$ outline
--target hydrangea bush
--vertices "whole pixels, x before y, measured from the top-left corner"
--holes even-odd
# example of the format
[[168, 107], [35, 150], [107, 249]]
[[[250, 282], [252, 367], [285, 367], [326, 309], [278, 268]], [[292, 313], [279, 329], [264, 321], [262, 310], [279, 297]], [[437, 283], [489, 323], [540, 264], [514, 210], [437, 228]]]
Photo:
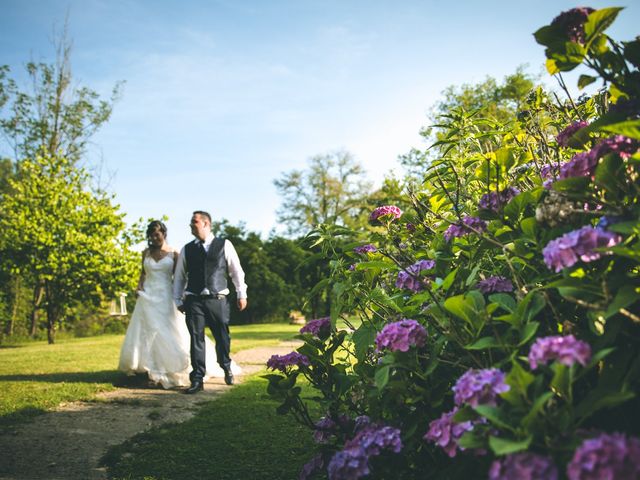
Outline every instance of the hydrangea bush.
[[[290, 355], [271, 358], [268, 392], [281, 402], [278, 412], [291, 414], [310, 427], [318, 446], [301, 472], [301, 479], [323, 474], [331, 479], [387, 478], [440, 478], [543, 479], [640, 478], [640, 264], [640, 39], [619, 43], [605, 33], [622, 9], [578, 8], [562, 13], [533, 35], [546, 48], [547, 70], [555, 76], [582, 65], [590, 73], [579, 76], [579, 88], [600, 80], [604, 86], [594, 96], [553, 101], [540, 87], [531, 93], [515, 124], [502, 125], [473, 113], [454, 111], [440, 127], [446, 130], [435, 146], [441, 156], [426, 166], [422, 187], [409, 189], [402, 206], [384, 205], [370, 215], [371, 230], [356, 243], [340, 242], [345, 229], [323, 226], [309, 236], [322, 249], [331, 267], [332, 317], [310, 322], [299, 334], [305, 344]], [[301, 398], [297, 379], [302, 375], [318, 393], [311, 401]], [[306, 404], [316, 400], [325, 414], [312, 419]], [[339, 317], [351, 328], [336, 328]]]

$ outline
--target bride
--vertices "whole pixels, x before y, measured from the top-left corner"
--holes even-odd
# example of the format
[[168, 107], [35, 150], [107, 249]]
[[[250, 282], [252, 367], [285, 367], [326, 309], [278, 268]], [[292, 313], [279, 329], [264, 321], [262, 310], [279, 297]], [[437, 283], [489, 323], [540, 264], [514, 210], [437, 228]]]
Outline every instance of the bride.
[[[149, 224], [146, 232], [148, 247], [143, 253], [142, 268], [137, 288], [138, 297], [125, 337], [120, 354], [119, 369], [129, 375], [146, 372], [151, 382], [159, 384], [166, 389], [190, 385], [189, 373], [191, 369], [189, 356], [190, 346], [190, 338], [183, 314], [176, 309], [172, 295], [172, 279], [178, 253], [166, 243], [167, 228], [163, 223], [156, 220]], [[206, 337], [206, 354], [207, 376], [224, 377], [224, 373], [216, 361], [214, 344]], [[234, 362], [231, 369], [235, 374], [240, 373], [240, 369]]]

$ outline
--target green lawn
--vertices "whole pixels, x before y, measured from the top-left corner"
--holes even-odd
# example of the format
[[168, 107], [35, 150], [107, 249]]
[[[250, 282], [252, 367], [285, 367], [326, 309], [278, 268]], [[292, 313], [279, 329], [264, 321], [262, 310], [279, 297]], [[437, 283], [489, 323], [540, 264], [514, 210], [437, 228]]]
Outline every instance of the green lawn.
[[[0, 347], [0, 428], [28, 419], [63, 402], [92, 399], [96, 393], [114, 389], [114, 385], [122, 384], [126, 377], [116, 369], [123, 335], [105, 335], [91, 338], [62, 338], [55, 345], [49, 345], [45, 342], [36, 342]], [[272, 345], [284, 340], [290, 340], [298, 331], [300, 326], [285, 324], [259, 324], [261, 325], [231, 326], [233, 352], [259, 346]]]
[[204, 405], [195, 417], [184, 423], [163, 426], [136, 436], [123, 444], [112, 448], [103, 460], [109, 469], [110, 478], [131, 480], [136, 479], [208, 479], [225, 480], [250, 479], [289, 480], [297, 478], [300, 468], [313, 454], [314, 444], [309, 430], [296, 423], [291, 416], [278, 415], [275, 411], [277, 404], [266, 395], [266, 380], [255, 375], [216, 399]]

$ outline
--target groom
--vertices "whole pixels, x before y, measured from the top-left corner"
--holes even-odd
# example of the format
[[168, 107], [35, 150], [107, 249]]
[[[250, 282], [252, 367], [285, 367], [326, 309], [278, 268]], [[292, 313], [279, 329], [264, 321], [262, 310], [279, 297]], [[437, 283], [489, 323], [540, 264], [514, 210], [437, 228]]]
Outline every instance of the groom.
[[206, 211], [194, 211], [189, 228], [195, 239], [184, 246], [179, 255], [174, 275], [174, 298], [178, 309], [186, 314], [186, 321], [191, 340], [190, 352], [193, 371], [190, 374], [191, 385], [184, 393], [191, 394], [203, 390], [203, 379], [206, 371], [205, 342], [205, 325], [209, 327], [215, 339], [217, 360], [224, 372], [224, 378], [227, 385], [235, 383], [231, 369], [229, 324], [230, 316], [230, 308], [228, 298], [227, 274], [229, 274], [237, 291], [237, 306], [242, 312], [247, 306], [247, 287], [244, 281], [244, 274], [236, 251], [231, 242], [222, 238], [215, 238], [211, 231], [211, 216]]

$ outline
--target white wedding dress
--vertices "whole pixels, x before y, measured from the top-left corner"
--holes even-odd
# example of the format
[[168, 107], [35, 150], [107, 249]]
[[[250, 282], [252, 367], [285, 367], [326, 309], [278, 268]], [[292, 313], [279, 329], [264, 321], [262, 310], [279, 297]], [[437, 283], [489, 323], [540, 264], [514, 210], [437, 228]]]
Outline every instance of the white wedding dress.
[[[172, 291], [173, 255], [169, 254], [157, 261], [148, 255], [143, 262], [145, 274], [144, 291], [140, 291], [125, 337], [120, 354], [119, 369], [129, 375], [146, 372], [150, 380], [160, 384], [166, 389], [190, 385], [189, 373], [192, 369], [190, 362], [190, 338], [184, 315], [175, 308]], [[224, 377], [224, 372], [217, 362], [214, 343], [207, 336], [205, 340], [207, 377]], [[232, 370], [234, 374], [239, 374], [241, 370], [239, 366], [232, 362]]]

